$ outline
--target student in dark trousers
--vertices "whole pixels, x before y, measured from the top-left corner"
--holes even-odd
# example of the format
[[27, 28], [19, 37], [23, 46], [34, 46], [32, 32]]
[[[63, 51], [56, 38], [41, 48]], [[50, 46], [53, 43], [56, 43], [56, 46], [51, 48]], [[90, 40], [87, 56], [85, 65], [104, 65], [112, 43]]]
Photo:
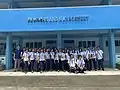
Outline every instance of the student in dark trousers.
[[14, 56], [15, 60], [14, 61], [14, 71], [19, 71], [20, 69], [21, 57], [21, 50], [19, 45], [18, 45], [16, 50], [15, 51]]
[[40, 55], [39, 48], [35, 53], [35, 57], [34, 70], [37, 71], [38, 71], [38, 68], [39, 64], [38, 66], [39, 62]]
[[24, 72], [24, 66], [23, 53], [25, 52], [25, 48], [23, 48], [21, 54], [21, 71]]
[[39, 59], [39, 63], [40, 73], [42, 73], [44, 69], [45, 64], [44, 66], [45, 62], [45, 54], [42, 48], [40, 54]]
[[31, 52], [29, 52], [30, 59], [31, 71], [33, 74], [34, 70], [35, 58], [35, 53], [33, 48]]
[[98, 64], [98, 70], [101, 70], [101, 68], [104, 72], [104, 67], [103, 63], [104, 61], [103, 56], [103, 52], [98, 45], [96, 52]]
[[92, 48], [91, 55], [92, 55], [91, 58], [92, 56], [92, 60], [93, 66], [95, 71], [97, 71], [97, 64], [96, 53], [95, 48]]
[[24, 72], [27, 73], [28, 72], [28, 68], [29, 58], [29, 54], [27, 48], [23, 54], [24, 66]]
[[65, 60], [66, 58], [64, 49], [63, 49], [61, 54], [61, 58], [62, 70], [65, 71]]
[[90, 47], [88, 51], [89, 52], [88, 57], [88, 70], [91, 71], [92, 69], [92, 53]]
[[55, 54], [53, 49], [51, 49], [50, 54], [50, 70], [53, 71], [54, 67], [54, 62]]
[[51, 59], [50, 54], [50, 50], [48, 48], [46, 52], [45, 51], [45, 55], [46, 63], [45, 61], [46, 65], [46, 71], [49, 71], [50, 69], [50, 57]]
[[55, 64], [55, 71], [58, 71], [59, 73], [59, 53], [57, 49], [55, 52], [55, 53], [54, 66]]

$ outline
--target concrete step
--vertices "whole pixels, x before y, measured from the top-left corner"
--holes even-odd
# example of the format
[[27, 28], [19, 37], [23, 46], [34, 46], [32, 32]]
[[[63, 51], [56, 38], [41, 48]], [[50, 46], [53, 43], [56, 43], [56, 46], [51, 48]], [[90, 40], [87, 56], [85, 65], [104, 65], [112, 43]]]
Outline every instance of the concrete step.
[[111, 75], [107, 76], [101, 75], [103, 76], [98, 75], [94, 76], [81, 76], [77, 75], [77, 76], [72, 75], [72, 76], [67, 75], [61, 76], [32, 76], [26, 75], [28, 76], [0, 76], [0, 90], [120, 90], [120, 75]]

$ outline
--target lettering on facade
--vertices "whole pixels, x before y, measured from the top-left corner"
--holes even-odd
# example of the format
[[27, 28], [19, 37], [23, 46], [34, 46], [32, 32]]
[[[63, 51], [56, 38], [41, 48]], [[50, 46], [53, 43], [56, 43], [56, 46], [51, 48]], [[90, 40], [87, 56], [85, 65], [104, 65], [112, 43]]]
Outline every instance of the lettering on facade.
[[67, 17], [39, 17], [31, 18], [33, 17], [28, 18], [28, 23], [43, 23], [56, 22], [74, 22], [79, 21], [84, 22], [88, 21], [89, 17], [87, 16], [75, 16], [69, 17], [65, 16]]

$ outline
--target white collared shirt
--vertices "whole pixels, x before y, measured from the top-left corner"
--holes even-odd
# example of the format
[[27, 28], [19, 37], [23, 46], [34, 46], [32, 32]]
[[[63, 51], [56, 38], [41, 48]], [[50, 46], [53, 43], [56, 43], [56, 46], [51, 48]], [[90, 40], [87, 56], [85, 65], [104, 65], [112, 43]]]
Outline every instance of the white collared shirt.
[[45, 52], [45, 55], [46, 59], [50, 59], [50, 54], [47, 52]]
[[63, 61], [67, 58], [65, 58], [65, 53], [61, 53], [61, 61]]
[[102, 50], [98, 50], [96, 51], [97, 57], [98, 61], [99, 60], [103, 59], [103, 51]]
[[78, 67], [83, 67], [81, 66], [85, 65], [85, 63], [82, 57], [80, 61], [79, 58], [76, 63], [77, 63]]
[[83, 51], [84, 55], [86, 59], [90, 59], [89, 58], [90, 51], [86, 50], [87, 51]]
[[35, 55], [36, 60], [39, 60], [40, 54], [41, 53], [36, 52]]
[[40, 60], [41, 61], [45, 61], [45, 53], [41, 52], [40, 55], [39, 61]]
[[50, 52], [51, 58], [52, 59], [56, 58], [54, 57], [55, 53], [54, 52]]
[[71, 58], [73, 59], [70, 59], [68, 63], [69, 63], [70, 67], [75, 67], [76, 62], [75, 58]]
[[35, 53], [33, 52], [29, 52], [30, 60], [34, 60], [35, 58]]
[[55, 59], [53, 60], [59, 60], [59, 53], [56, 53], [55, 55]]
[[96, 51], [92, 51], [90, 52], [91, 54], [93, 59], [97, 58], [96, 57]]
[[30, 60], [28, 59], [29, 57], [29, 53], [28, 52], [24, 52], [23, 55], [24, 59], [22, 60], [26, 61]]

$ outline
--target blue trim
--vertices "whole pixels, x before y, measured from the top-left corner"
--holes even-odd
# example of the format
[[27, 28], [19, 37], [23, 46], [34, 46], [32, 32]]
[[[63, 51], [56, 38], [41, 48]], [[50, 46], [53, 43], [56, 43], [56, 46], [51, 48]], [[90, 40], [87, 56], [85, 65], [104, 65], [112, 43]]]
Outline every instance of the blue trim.
[[114, 30], [109, 30], [108, 35], [108, 42], [109, 56], [109, 64], [111, 68], [115, 68], [116, 66], [116, 58], [115, 47], [115, 43], [114, 34]]
[[7, 70], [12, 68], [12, 37], [11, 33], [8, 33], [6, 40], [6, 68]]

